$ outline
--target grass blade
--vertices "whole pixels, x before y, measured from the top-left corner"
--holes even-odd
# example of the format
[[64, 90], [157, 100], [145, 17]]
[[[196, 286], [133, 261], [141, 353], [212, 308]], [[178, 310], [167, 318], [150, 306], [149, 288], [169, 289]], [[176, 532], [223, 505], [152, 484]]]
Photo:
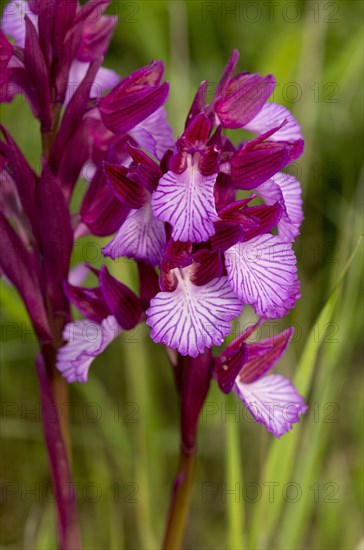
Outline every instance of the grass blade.
[[[226, 482], [229, 489], [237, 488], [239, 495], [242, 489], [243, 484], [242, 463], [239, 438], [240, 426], [236, 421], [235, 415], [227, 415], [226, 434]], [[236, 495], [230, 495], [227, 501], [228, 531], [228, 548], [232, 550], [239, 550], [245, 547], [243, 540], [244, 518], [245, 513], [244, 509], [244, 505]], [[227, 410], [234, 409], [236, 402], [233, 395], [229, 394], [226, 397]]]
[[[271, 445], [262, 475], [262, 483], [278, 483], [277, 487], [282, 488], [290, 480], [298, 446], [301, 438], [303, 423], [284, 436], [283, 440], [274, 440]], [[253, 519], [251, 531], [249, 548], [265, 547], [272, 535], [282, 510], [284, 500], [282, 499], [271, 502], [262, 498], [257, 505]], [[318, 342], [317, 335], [311, 332], [306, 344], [294, 378], [294, 383], [301, 394], [307, 396], [310, 388], [319, 351], [325, 335], [324, 331], [320, 331]], [[316, 320], [317, 325], [322, 327], [328, 324], [331, 320], [336, 303], [341, 291], [343, 281], [362, 241], [360, 238], [343, 271], [336, 285]], [[260, 526], [264, 526], [264, 533], [259, 534]]]

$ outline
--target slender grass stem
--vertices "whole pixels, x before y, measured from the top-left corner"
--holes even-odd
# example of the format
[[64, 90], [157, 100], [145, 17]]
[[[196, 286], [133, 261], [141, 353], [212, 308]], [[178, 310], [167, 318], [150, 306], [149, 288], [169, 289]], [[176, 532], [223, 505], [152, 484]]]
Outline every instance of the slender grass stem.
[[[242, 462], [239, 437], [240, 424], [237, 423], [234, 415], [232, 418], [229, 418], [226, 424], [226, 480], [228, 488], [236, 487], [243, 488]], [[228, 548], [232, 550], [245, 548], [245, 542], [243, 538], [245, 511], [244, 503], [240, 503], [240, 499], [232, 498], [232, 494], [227, 503], [228, 537]], [[230, 411], [234, 410], [235, 404], [234, 395], [230, 394], [226, 396], [226, 403]]]

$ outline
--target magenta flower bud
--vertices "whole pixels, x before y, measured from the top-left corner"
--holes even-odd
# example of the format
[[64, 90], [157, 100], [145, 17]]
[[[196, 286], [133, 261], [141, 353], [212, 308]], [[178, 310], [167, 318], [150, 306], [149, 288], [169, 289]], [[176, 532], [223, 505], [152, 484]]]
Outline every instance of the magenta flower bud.
[[126, 133], [155, 112], [160, 107], [165, 103], [168, 95], [168, 83], [160, 84], [163, 74], [164, 68], [161, 62], [154, 61], [152, 64], [137, 71], [120, 82], [108, 95], [101, 99], [100, 104], [100, 110], [104, 124], [110, 130], [115, 133]]

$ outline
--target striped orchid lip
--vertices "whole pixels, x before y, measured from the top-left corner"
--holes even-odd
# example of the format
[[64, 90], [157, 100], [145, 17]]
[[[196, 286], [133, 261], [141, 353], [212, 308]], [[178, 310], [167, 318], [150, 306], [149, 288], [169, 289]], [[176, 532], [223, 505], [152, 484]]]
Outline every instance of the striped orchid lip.
[[213, 375], [224, 394], [233, 391], [240, 398], [255, 420], [265, 426], [267, 430], [279, 438], [292, 428], [294, 423], [298, 422], [301, 415], [305, 413], [307, 408], [302, 397], [288, 379], [280, 375], [275, 374], [266, 376], [279, 360], [289, 344], [293, 334], [293, 328], [288, 329], [278, 335], [252, 343], [246, 341], [247, 339], [261, 323], [257, 323], [245, 331], [234, 341], [215, 359]]
[[220, 345], [231, 330], [230, 320], [241, 314], [243, 304], [231, 290], [226, 277], [221, 277], [213, 279], [208, 283], [202, 286], [197, 286], [190, 281], [193, 273], [193, 266], [185, 268], [175, 268], [173, 273], [177, 280], [177, 287], [171, 292], [160, 292], [153, 298], [147, 311], [147, 324], [152, 328], [151, 335], [155, 342], [160, 342], [172, 349], [177, 349], [180, 354], [195, 357], [214, 345]]
[[[126, 330], [145, 320], [150, 327], [151, 338], [183, 356], [195, 359], [208, 357], [213, 347], [222, 345], [231, 328], [231, 322], [240, 315], [245, 306], [250, 306], [261, 320], [281, 318], [291, 310], [300, 296], [296, 262], [292, 246], [303, 218], [300, 183], [295, 178], [281, 171], [298, 157], [304, 148], [299, 124], [286, 108], [267, 101], [275, 86], [274, 76], [243, 73], [234, 74], [239, 54], [234, 51], [217, 86], [211, 102], [206, 102], [207, 84], [201, 83], [188, 114], [184, 131], [175, 141], [164, 108], [170, 86], [163, 79], [164, 67], [162, 61], [154, 61], [123, 79], [101, 67], [101, 53], [107, 46], [114, 23], [104, 15], [95, 28], [81, 21], [93, 7], [79, 8], [70, 23], [74, 32], [79, 32], [80, 44], [67, 70], [67, 77], [80, 81], [69, 98], [66, 93], [67, 83], [56, 90], [57, 101], [65, 105], [64, 115], [39, 183], [54, 175], [60, 182], [64, 198], [69, 202], [81, 168], [90, 162], [90, 183], [81, 204], [76, 235], [92, 234], [111, 238], [102, 250], [105, 256], [114, 260], [124, 257], [137, 262], [140, 276], [140, 298], [114, 278], [105, 268], [95, 272], [100, 285], [92, 289], [63, 284], [63, 293], [98, 329], [101, 339], [92, 347], [76, 338], [60, 351], [58, 367], [68, 380], [86, 381], [91, 361], [112, 341], [111, 333]], [[294, 398], [293, 388], [278, 376], [250, 379], [247, 374], [252, 365], [270, 365], [273, 353], [243, 341], [238, 350], [227, 348], [222, 390], [234, 390], [246, 405], [261, 395], [269, 397], [271, 391]], [[34, 199], [25, 200], [21, 172], [29, 182], [26, 193], [38, 186], [38, 178], [28, 167], [5, 129], [4, 162], [12, 166], [10, 177], [28, 221], [22, 230], [33, 231], [37, 240], [43, 228], [38, 224]], [[45, 129], [49, 124], [51, 94], [35, 85], [33, 67], [39, 75], [48, 72], [44, 59], [30, 59], [28, 52], [20, 69], [27, 73], [35, 91], [28, 99]], [[31, 42], [30, 52], [39, 51], [38, 15], [29, 9], [30, 17], [18, 21], [16, 27], [5, 24], [7, 31], [12, 32], [20, 48]], [[260, 419], [277, 437], [297, 421], [274, 420], [263, 406]], [[11, 78], [14, 59], [13, 46], [1, 35], [4, 53], [2, 63], [6, 78]], [[223, 132], [242, 128], [252, 136], [236, 146]], [[29, 288], [18, 281], [30, 308], [33, 300]], [[48, 333], [41, 315], [36, 321], [44, 334]], [[101, 33], [96, 50], [91, 47], [97, 33]], [[70, 251], [72, 237], [69, 223], [67, 247]], [[283, 339], [272, 346], [283, 351]], [[37, 266], [32, 266], [32, 278], [37, 279]], [[50, 282], [50, 287], [61, 303], [61, 297]], [[94, 99], [92, 103], [82, 102], [85, 97]], [[62, 267], [63, 281], [68, 276]]]

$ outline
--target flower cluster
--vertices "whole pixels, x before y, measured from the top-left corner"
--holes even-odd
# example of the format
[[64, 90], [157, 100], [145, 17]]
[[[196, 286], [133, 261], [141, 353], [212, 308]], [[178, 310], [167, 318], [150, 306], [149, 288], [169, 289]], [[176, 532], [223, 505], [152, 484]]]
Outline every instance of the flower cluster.
[[[215, 358], [210, 348], [221, 345], [231, 330], [231, 321], [239, 317], [245, 305], [251, 306], [261, 322], [286, 316], [300, 295], [293, 244], [303, 217], [299, 181], [280, 171], [302, 153], [303, 142], [298, 123], [286, 108], [268, 101], [275, 87], [274, 76], [243, 73], [233, 76], [239, 54], [234, 51], [217, 86], [212, 101], [207, 102], [208, 82], [201, 83], [190, 108], [182, 135], [174, 142], [164, 106], [168, 93], [168, 83], [163, 82], [163, 62], [155, 61], [123, 79], [101, 65], [115, 22], [111, 16], [91, 17], [95, 10], [104, 10], [108, 2], [100, 0], [81, 6], [72, 1], [59, 13], [34, 0], [21, 3], [25, 12], [9, 18], [19, 8], [15, 0], [9, 3], [3, 15], [2, 29], [15, 40], [14, 45], [1, 33], [1, 101], [11, 101], [16, 93], [24, 92], [35, 116], [40, 120], [43, 139], [42, 174], [35, 174], [6, 130], [1, 152], [6, 215], [17, 225], [18, 233], [4, 216], [5, 237], [15, 252], [16, 262], [5, 261], [2, 269], [22, 295], [40, 338], [50, 337], [49, 303], [53, 314], [68, 322], [62, 333], [67, 344], [58, 351], [57, 367], [69, 381], [86, 382], [91, 361], [120, 333], [146, 320], [152, 339], [183, 356], [194, 359], [197, 378], [199, 359], [208, 357], [207, 379], [216, 379], [223, 392], [235, 391], [256, 418], [278, 437], [287, 431], [306, 409], [302, 399], [288, 380], [279, 375], [265, 376], [284, 352], [292, 335], [292, 330], [254, 344], [247, 341], [251, 331], [242, 333]], [[129, 257], [137, 262], [141, 289], [138, 296], [112, 276], [105, 267], [93, 271], [99, 286], [89, 289], [69, 282], [69, 261], [74, 238], [91, 233], [98, 236], [114, 236], [102, 251], [107, 258]], [[77, 181], [85, 165], [90, 182], [78, 213], [71, 217], [68, 206]], [[249, 137], [236, 146], [227, 136], [225, 130], [244, 129]], [[70, 322], [69, 302], [73, 303], [89, 321]], [[11, 193], [17, 200], [6, 200]]]
[[[240, 316], [244, 305], [250, 305], [262, 320], [282, 317], [293, 307], [300, 294], [292, 242], [297, 235], [302, 218], [300, 184], [295, 178], [279, 171], [301, 154], [303, 145], [298, 124], [286, 109], [267, 101], [274, 88], [274, 78], [247, 74], [232, 75], [238, 56], [234, 51], [210, 105], [205, 102], [207, 83], [202, 83], [188, 115], [184, 134], [173, 144], [170, 139], [170, 132], [164, 116], [158, 123], [158, 152], [145, 142], [141, 146], [137, 136], [125, 142], [123, 152], [127, 158], [107, 160], [98, 168], [100, 177], [113, 193], [124, 214], [115, 236], [103, 249], [104, 255], [115, 259], [124, 255], [138, 262], [142, 282], [149, 278], [149, 289], [140, 297], [142, 307], [153, 339], [184, 356], [196, 357], [216, 345], [221, 345], [231, 330], [231, 320]], [[242, 336], [215, 359], [214, 376], [224, 391], [235, 390], [248, 407], [253, 395], [260, 412], [251, 407], [251, 412], [278, 436], [284, 433], [305, 409], [302, 399], [282, 376], [262, 377], [275, 363], [286, 347], [291, 336], [290, 331], [259, 345], [244, 344]], [[124, 132], [118, 106], [121, 83], [99, 103], [104, 123], [110, 131]], [[221, 131], [226, 128], [244, 128], [256, 136], [236, 147]], [[283, 421], [278, 413], [262, 415], [261, 408], [272, 402], [283, 405], [291, 404], [296, 412]], [[74, 369], [82, 373], [79, 379], [84, 381], [90, 360], [83, 362], [83, 354], [74, 358]], [[160, 64], [152, 64], [147, 71], [149, 80], [159, 82]], [[60, 351], [59, 369], [69, 372], [67, 347]], [[225, 368], [234, 384], [224, 385]], [[245, 198], [237, 199], [238, 190], [247, 191]], [[105, 340], [105, 329], [101, 326], [100, 339]], [[251, 364], [255, 365], [254, 373], [247, 374]], [[82, 303], [72, 300], [82, 311]], [[256, 204], [258, 195], [263, 200]]]

